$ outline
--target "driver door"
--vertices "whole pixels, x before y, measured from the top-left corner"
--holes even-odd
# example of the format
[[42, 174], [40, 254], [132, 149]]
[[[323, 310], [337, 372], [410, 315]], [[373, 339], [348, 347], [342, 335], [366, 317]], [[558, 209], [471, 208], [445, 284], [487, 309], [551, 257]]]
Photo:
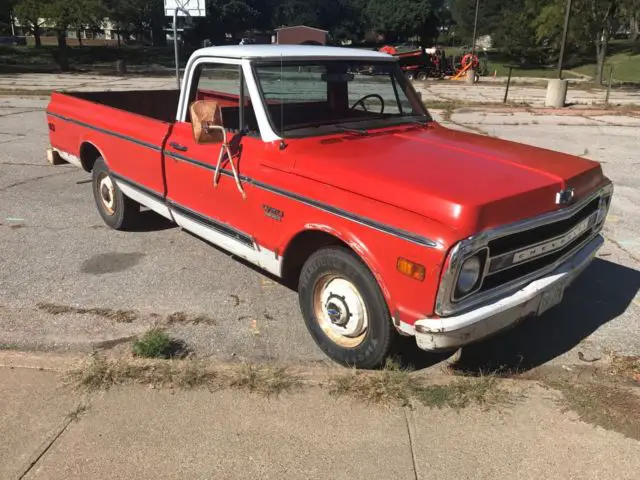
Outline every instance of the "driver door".
[[[251, 213], [248, 208], [253, 204], [247, 200], [253, 193], [251, 185], [245, 181], [235, 181], [228, 158], [222, 163], [218, 183], [214, 185], [214, 174], [222, 147], [221, 143], [200, 144], [195, 141], [189, 113], [185, 122], [176, 122], [165, 147], [165, 171], [167, 187], [167, 196], [172, 214], [179, 225], [205, 239], [245, 258], [249, 256], [244, 250], [253, 249]], [[251, 176], [252, 159], [245, 156], [243, 152], [246, 142], [257, 141], [253, 138], [245, 138], [241, 132], [245, 127], [243, 113], [248, 109], [246, 103], [242, 106], [240, 100], [244, 89], [241, 65], [232, 63], [203, 63], [196, 67], [191, 86], [189, 105], [196, 100], [216, 101], [221, 107], [222, 120], [233, 155], [233, 162], [240, 176]]]

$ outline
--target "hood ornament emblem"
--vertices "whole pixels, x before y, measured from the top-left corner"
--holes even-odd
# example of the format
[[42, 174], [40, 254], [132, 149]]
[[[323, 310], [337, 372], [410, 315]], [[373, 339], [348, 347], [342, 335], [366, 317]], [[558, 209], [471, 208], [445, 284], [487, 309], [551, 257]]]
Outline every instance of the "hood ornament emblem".
[[556, 195], [556, 204], [561, 205], [568, 205], [573, 202], [575, 192], [573, 188], [568, 188], [559, 191]]

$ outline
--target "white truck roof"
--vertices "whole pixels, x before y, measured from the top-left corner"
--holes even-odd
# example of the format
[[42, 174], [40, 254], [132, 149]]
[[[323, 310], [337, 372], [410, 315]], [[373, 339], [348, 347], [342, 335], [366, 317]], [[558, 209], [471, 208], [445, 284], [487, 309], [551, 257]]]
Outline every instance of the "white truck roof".
[[393, 56], [376, 51], [353, 48], [307, 45], [280, 45], [237, 45], [205, 47], [196, 51], [193, 57], [218, 57], [238, 59], [287, 59], [352, 59], [376, 61], [396, 61]]

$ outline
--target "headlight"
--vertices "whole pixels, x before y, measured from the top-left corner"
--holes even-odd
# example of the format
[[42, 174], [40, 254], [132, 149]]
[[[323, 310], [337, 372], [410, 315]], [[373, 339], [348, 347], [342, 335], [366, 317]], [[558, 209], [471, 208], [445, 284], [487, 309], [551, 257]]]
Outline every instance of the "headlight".
[[458, 292], [464, 295], [471, 291], [477, 283], [480, 277], [482, 265], [478, 256], [473, 256], [466, 260], [461, 267], [457, 282], [457, 288]]
[[604, 221], [607, 215], [609, 209], [611, 197], [610, 196], [604, 197], [604, 196], [600, 198], [599, 207], [596, 220], [596, 225], [598, 225]]

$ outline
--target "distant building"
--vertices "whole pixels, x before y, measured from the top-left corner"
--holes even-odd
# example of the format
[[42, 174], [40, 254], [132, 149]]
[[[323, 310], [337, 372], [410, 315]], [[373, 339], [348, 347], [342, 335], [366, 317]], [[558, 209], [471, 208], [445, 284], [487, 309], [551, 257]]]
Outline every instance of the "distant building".
[[326, 45], [328, 38], [328, 31], [308, 26], [300, 25], [298, 26], [283, 27], [276, 29], [275, 43], [280, 44], [295, 44], [318, 45]]

